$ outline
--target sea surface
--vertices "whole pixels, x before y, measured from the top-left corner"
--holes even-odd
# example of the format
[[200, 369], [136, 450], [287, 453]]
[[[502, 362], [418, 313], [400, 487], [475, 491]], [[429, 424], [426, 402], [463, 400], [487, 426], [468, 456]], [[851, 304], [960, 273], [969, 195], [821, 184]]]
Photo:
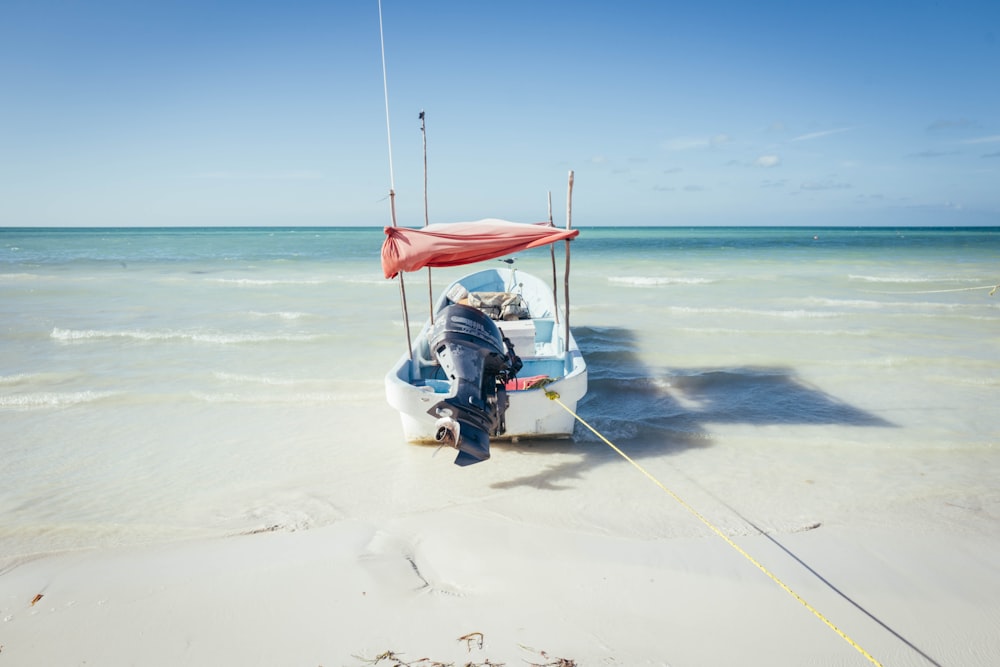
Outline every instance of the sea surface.
[[[453, 452], [404, 443], [397, 417], [384, 400], [383, 375], [406, 347], [399, 283], [382, 278], [379, 261], [381, 228], [180, 228], [176, 229], [0, 229], [0, 566], [46, 552], [317, 527], [338, 521], [376, 518], [517, 494], [525, 520], [539, 520], [540, 500], [576, 494], [572, 522], [581, 529], [661, 538], [686, 529], [655, 518], [633, 491], [641, 482], [582, 424], [573, 440], [498, 446], [492, 460], [465, 470], [452, 466]], [[950, 508], [995, 502], [1000, 419], [1000, 293], [1000, 229], [852, 228], [641, 228], [586, 227], [572, 244], [570, 321], [590, 366], [590, 391], [577, 410], [582, 419], [646, 465], [657, 466], [703, 500], [720, 496], [776, 530], [796, 530], [817, 520], [863, 520], [877, 503], [922, 504], [951, 522]], [[447, 269], [407, 276], [405, 286], [414, 332], [426, 317], [428, 297], [462, 271]], [[517, 268], [551, 277], [550, 251], [541, 248], [518, 255]], [[555, 251], [560, 277], [566, 254], [561, 244]]]

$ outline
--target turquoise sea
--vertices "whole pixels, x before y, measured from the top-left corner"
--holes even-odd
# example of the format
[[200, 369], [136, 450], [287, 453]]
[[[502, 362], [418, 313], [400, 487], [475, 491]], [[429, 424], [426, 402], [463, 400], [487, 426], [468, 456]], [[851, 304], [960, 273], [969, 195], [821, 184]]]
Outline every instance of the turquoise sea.
[[[568, 488], [579, 495], [572, 519], [581, 530], [617, 531], [663, 539], [687, 530], [640, 512], [620, 513], [636, 481], [592, 433], [580, 427], [573, 441], [500, 446], [490, 461], [466, 470], [454, 468], [451, 453], [403, 443], [398, 420], [383, 398], [383, 376], [405, 345], [398, 283], [382, 278], [379, 262], [381, 228], [179, 228], [175, 229], [0, 229], [0, 566], [38, 553], [283, 529], [294, 530], [364, 517], [422, 511], [447, 504], [488, 502], [494, 494], [523, 494], [524, 520], [545, 520], [538, 499]], [[1000, 411], [996, 408], [1000, 370], [1000, 247], [1000, 228], [598, 228], [584, 228], [571, 249], [571, 323], [590, 366], [590, 392], [579, 408], [580, 416], [636, 458], [716, 495], [739, 487], [726, 499], [776, 530], [796, 530], [796, 521], [889, 521], [873, 504], [917, 504], [951, 522], [953, 500], [995, 513]], [[427, 313], [427, 276], [419, 273], [405, 279], [414, 329]], [[549, 251], [540, 248], [518, 256], [518, 269], [551, 276]], [[802, 509], [772, 504], [768, 488], [789, 488]], [[434, 270], [434, 292], [462, 270]]]

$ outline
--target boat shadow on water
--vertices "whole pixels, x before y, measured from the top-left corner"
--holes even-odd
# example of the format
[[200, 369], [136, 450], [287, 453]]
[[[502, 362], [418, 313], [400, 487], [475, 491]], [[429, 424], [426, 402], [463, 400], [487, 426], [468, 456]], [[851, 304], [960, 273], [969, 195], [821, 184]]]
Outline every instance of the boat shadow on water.
[[[759, 366], [704, 368], [653, 368], [641, 360], [634, 332], [628, 329], [600, 327], [574, 327], [574, 333], [588, 366], [588, 393], [576, 406], [579, 417], [635, 460], [679, 453], [689, 448], [713, 446], [709, 425], [742, 424], [757, 426], [790, 425], [896, 427], [891, 422], [845, 402], [801, 380], [791, 367]], [[573, 478], [586, 469], [619, 456], [586, 427], [577, 422], [572, 440], [496, 443], [498, 447], [534, 455], [578, 453], [582, 460], [556, 463], [533, 475], [495, 484], [496, 489], [524, 485], [558, 487], [554, 480]]]

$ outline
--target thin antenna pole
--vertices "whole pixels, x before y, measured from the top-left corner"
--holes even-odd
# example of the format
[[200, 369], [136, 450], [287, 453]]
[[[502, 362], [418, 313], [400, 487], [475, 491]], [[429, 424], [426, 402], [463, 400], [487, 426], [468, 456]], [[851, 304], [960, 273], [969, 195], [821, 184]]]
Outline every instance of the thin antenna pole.
[[[387, 71], [385, 53], [385, 44], [383, 28], [382, 9], [381, 0], [379, 0], [378, 4], [382, 67], [383, 71], [383, 81], [387, 131], [390, 184], [390, 198], [394, 200], [394, 176], [392, 152], [390, 112], [387, 79]], [[394, 206], [392, 206], [392, 224], [396, 227], [396, 222]]]
[[421, 122], [421, 130], [423, 142], [423, 156], [424, 178], [424, 226], [429, 225], [428, 202], [428, 181], [427, 158], [426, 117], [425, 111], [421, 110], [419, 114], [419, 118]]
[[[558, 294], [557, 271], [556, 265], [554, 244], [549, 244], [552, 270], [552, 282], [554, 305], [554, 315], [555, 323], [559, 324], [558, 305]], [[552, 207], [552, 203], [551, 190], [548, 193], [548, 217], [549, 225], [554, 227]]]
[[[567, 237], [565, 241], [566, 253], [564, 283], [565, 299], [565, 343], [568, 348], [570, 337], [569, 312], [570, 308], [569, 289], [570, 259], [570, 241]], [[574, 172], [570, 169], [568, 179], [567, 202], [567, 215], [566, 226], [567, 230], [572, 229], [572, 194], [574, 179]]]
[[[425, 115], [425, 111], [421, 110], [419, 114], [419, 118], [421, 122], [421, 130], [423, 141], [424, 190], [424, 226], [429, 226], [428, 199], [428, 180], [427, 157], [427, 145]], [[427, 269], [428, 287], [430, 318], [430, 323], [434, 325], [434, 305], [432, 279], [432, 269], [428, 265]]]
[[[391, 221], [393, 227], [397, 226], [394, 183], [394, 174], [392, 156], [391, 127], [390, 121], [386, 63], [381, 0], [378, 2], [379, 18], [379, 25], [385, 106], [389, 164], [390, 186], [389, 194]], [[404, 325], [407, 341], [407, 349], [412, 363], [413, 357], [412, 344], [403, 271], [398, 274], [400, 288]]]

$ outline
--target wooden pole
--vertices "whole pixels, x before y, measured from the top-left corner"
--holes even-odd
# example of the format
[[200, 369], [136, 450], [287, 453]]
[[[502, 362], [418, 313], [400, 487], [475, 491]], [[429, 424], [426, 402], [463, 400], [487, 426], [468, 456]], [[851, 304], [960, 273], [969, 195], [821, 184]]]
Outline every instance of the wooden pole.
[[[557, 325], [559, 323], [558, 306], [558, 293], [557, 270], [556, 265], [554, 244], [549, 244], [552, 270], [552, 281], [554, 305], [554, 320]], [[550, 226], [554, 227], [552, 208], [552, 203], [551, 190], [548, 193], [548, 219]]]
[[[428, 180], [427, 157], [427, 147], [425, 117], [425, 113], [422, 109], [419, 115], [421, 123], [421, 131], [423, 139], [423, 156], [424, 178], [424, 227], [428, 226], [429, 222], [428, 203]], [[432, 280], [432, 271], [430, 267], [427, 267], [428, 292], [429, 298], [430, 324], [434, 325], [434, 304]]]
[[[565, 240], [566, 253], [564, 278], [565, 330], [565, 344], [568, 352], [570, 337], [569, 311], [570, 309], [569, 288], [570, 262], [570, 239]], [[570, 169], [568, 179], [567, 202], [567, 215], [566, 226], [567, 230], [572, 229], [572, 193], [574, 181], [574, 172]]]
[[[407, 341], [407, 348], [410, 360], [413, 360], [412, 344], [405, 288], [404, 274], [401, 270], [398, 275], [400, 288], [404, 325]], [[389, 197], [390, 197], [391, 218], [393, 227], [397, 227], [396, 218], [395, 195], [394, 189], [390, 189]]]

